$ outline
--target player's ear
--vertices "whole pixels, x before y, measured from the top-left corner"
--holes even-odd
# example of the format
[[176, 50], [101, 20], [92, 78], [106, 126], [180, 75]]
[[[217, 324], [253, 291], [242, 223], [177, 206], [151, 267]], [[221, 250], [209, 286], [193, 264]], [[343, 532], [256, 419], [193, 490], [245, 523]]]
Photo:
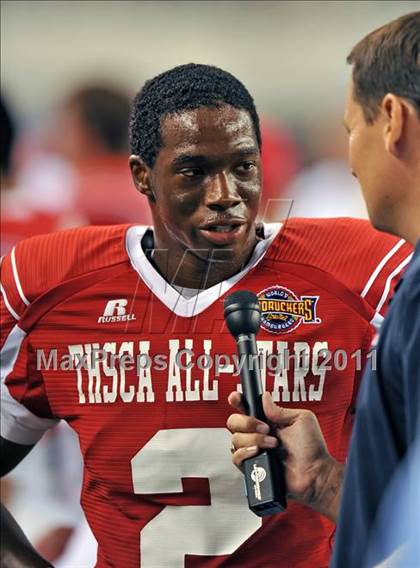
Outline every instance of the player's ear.
[[146, 196], [150, 201], [155, 202], [155, 197], [152, 189], [150, 171], [149, 167], [146, 164], [139, 156], [135, 155], [131, 155], [129, 158], [129, 163], [131, 171], [134, 184], [139, 192]]
[[400, 152], [400, 144], [404, 129], [404, 123], [406, 119], [406, 109], [402, 99], [391, 93], [389, 93], [382, 98], [381, 109], [385, 119], [384, 132], [384, 139], [386, 150], [395, 156], [398, 156]]

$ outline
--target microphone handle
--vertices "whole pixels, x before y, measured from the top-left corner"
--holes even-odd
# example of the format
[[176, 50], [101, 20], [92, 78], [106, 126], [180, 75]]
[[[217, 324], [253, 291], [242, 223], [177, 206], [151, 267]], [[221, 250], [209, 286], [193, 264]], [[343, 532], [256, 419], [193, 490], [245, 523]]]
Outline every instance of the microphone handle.
[[267, 421], [262, 404], [262, 398], [263, 390], [260, 376], [259, 361], [255, 334], [240, 334], [237, 339], [237, 347], [239, 358], [242, 390], [247, 414], [265, 422]]
[[[269, 450], [262, 450], [255, 456], [244, 460], [243, 467], [246, 491], [249, 507], [256, 515], [261, 516], [275, 514], [285, 510], [287, 506], [283, 464], [280, 457], [279, 448]], [[258, 355], [255, 334], [242, 334], [237, 337], [237, 346], [241, 371], [241, 381], [246, 413], [264, 422], [268, 422], [263, 410], [262, 401], [263, 390], [258, 363]]]

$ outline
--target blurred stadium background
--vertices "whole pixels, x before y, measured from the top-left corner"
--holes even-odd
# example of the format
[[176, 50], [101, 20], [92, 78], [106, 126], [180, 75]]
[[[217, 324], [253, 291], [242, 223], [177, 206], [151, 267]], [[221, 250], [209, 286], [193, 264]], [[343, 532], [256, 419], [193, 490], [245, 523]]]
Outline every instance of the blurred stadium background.
[[[150, 222], [146, 204], [132, 186], [127, 165], [127, 127], [130, 99], [147, 79], [175, 65], [190, 62], [214, 64], [233, 73], [249, 87], [262, 117], [266, 198], [293, 200], [292, 215], [317, 216], [366, 216], [358, 186], [346, 166], [346, 136], [341, 122], [349, 71], [344, 61], [352, 46], [369, 31], [401, 15], [419, 8], [419, 2], [409, 1], [138, 1], [7, 1], [1, 1], [1, 93], [16, 128], [11, 128], [2, 114], [2, 254], [24, 236], [85, 223]], [[61, 426], [46, 437], [18, 469], [2, 483], [2, 493], [25, 530], [46, 556], [55, 560], [57, 566], [84, 568], [93, 564], [80, 560], [70, 546], [62, 553], [74, 528], [83, 518], [77, 504], [81, 475], [79, 454], [72, 432]], [[288, 205], [264, 202], [261, 214], [266, 220], [277, 219], [288, 212]], [[14, 135], [10, 160], [3, 164], [3, 145], [7, 132]], [[86, 555], [89, 544], [75, 538]]]

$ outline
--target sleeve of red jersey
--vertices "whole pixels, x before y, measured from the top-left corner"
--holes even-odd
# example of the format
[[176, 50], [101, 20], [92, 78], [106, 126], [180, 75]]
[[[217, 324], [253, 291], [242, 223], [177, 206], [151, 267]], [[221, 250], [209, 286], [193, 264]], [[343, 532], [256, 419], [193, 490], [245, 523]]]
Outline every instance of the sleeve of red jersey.
[[1, 264], [0, 268], [1, 272], [0, 285], [1, 283], [0, 310], [1, 317], [0, 336], [0, 348], [2, 348], [8, 336], [13, 328], [20, 319], [29, 303], [22, 290], [20, 281], [16, 266], [15, 248], [11, 253], [1, 259]]
[[1, 330], [1, 434], [4, 438], [16, 443], [27, 445], [35, 444], [42, 436], [46, 430], [55, 425], [59, 421], [52, 416], [45, 390], [41, 373], [36, 370], [35, 356], [30, 350], [29, 343], [26, 333], [19, 326], [19, 321], [30, 303], [22, 287], [16, 261], [16, 252], [14, 248], [10, 254], [2, 259], [1, 270], [0, 326]]
[[[4, 257], [1, 265], [2, 303], [2, 323], [1, 344], [2, 346], [11, 329], [27, 309], [39, 296], [64, 280], [95, 269], [109, 262], [119, 261], [118, 246], [121, 236], [122, 229], [114, 228], [98, 228], [92, 227], [83, 230], [71, 229], [54, 234], [40, 235], [21, 241], [12, 249], [11, 253]], [[100, 245], [112, 239], [114, 245], [108, 248]], [[107, 255], [103, 249], [112, 251]]]
[[360, 295], [374, 308], [376, 316], [373, 322], [377, 328], [379, 327], [384, 316], [396, 287], [402, 276], [413, 255], [413, 247], [403, 239], [399, 239], [387, 234], [374, 231], [375, 234], [370, 249], [370, 253], [372, 258], [369, 264], [370, 272], [364, 283]]
[[[1, 259], [1, 324], [0, 347], [2, 347], [12, 329], [20, 319], [30, 305], [48, 286], [47, 279], [44, 274], [51, 278], [44, 266], [48, 267], [48, 262], [40, 263], [40, 245], [46, 241], [46, 237], [36, 237], [22, 241], [12, 249], [10, 253]], [[52, 255], [46, 255], [47, 260]]]

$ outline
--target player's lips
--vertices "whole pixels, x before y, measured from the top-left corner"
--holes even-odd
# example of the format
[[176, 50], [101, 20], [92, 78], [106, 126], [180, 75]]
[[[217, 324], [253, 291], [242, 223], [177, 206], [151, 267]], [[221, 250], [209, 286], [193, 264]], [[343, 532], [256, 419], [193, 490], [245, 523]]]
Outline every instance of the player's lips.
[[201, 226], [199, 229], [200, 234], [207, 240], [213, 244], [218, 245], [227, 245], [232, 244], [237, 240], [241, 238], [246, 229], [246, 221], [243, 219], [234, 218], [236, 219], [221, 219], [209, 222]]

